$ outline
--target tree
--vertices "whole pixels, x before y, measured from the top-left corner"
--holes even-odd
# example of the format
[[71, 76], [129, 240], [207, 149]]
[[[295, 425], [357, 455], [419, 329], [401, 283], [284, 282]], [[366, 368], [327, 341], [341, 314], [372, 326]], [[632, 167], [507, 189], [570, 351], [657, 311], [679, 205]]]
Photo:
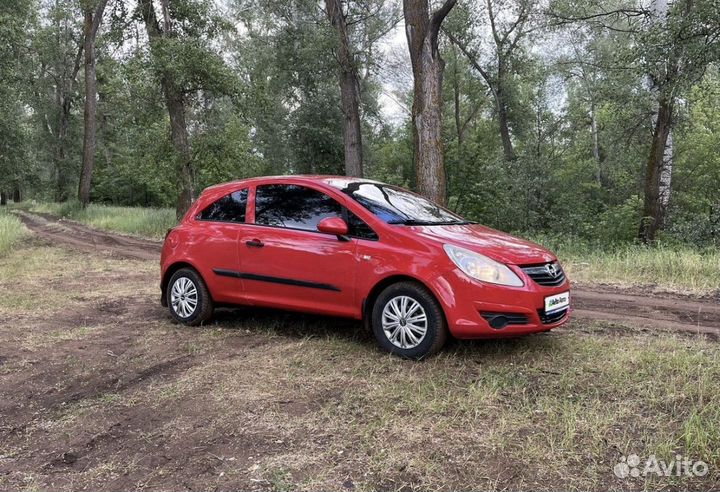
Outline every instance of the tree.
[[[647, 73], [646, 79], [648, 88], [653, 98], [653, 111], [652, 118], [653, 134], [649, 157], [647, 161], [644, 185], [644, 196], [643, 217], [640, 222], [639, 235], [640, 240], [646, 243], [654, 241], [657, 232], [663, 225], [670, 198], [673, 164], [673, 145], [672, 128], [674, 124], [673, 114], [675, 102], [675, 96], [663, 90], [665, 83], [674, 83], [663, 76], [663, 71], [673, 79], [669, 69], [665, 66]], [[652, 0], [649, 15], [653, 26], [662, 29], [666, 27], [668, 12], [668, 0]], [[688, 9], [692, 8], [691, 0], [686, 0]], [[678, 60], [668, 60], [669, 64], [678, 63]]]
[[99, 0], [96, 6], [89, 3], [83, 7], [84, 19], [84, 26], [83, 30], [84, 42], [85, 97], [84, 118], [83, 159], [79, 183], [78, 198], [83, 208], [89, 204], [92, 175], [95, 160], [96, 138], [96, 124], [97, 88], [95, 42], [97, 33], [102, 20], [103, 14], [108, 0]]
[[363, 153], [360, 112], [360, 86], [356, 62], [351, 48], [346, 15], [343, 11], [342, 0], [325, 0], [327, 15], [336, 32], [336, 56], [339, 68], [339, 81], [343, 119], [343, 131], [345, 170], [345, 175], [363, 177]]
[[15, 2], [8, 2], [0, 4], [0, 72], [2, 76], [0, 80], [0, 119], [0, 192], [3, 206], [11, 190], [13, 201], [19, 201], [21, 197], [21, 187], [31, 165], [27, 153], [28, 147], [26, 127], [27, 111], [23, 101], [23, 88], [29, 76], [28, 66], [30, 37], [33, 32], [33, 12], [35, 8], [34, 2], [27, 0], [19, 0]]
[[[178, 219], [182, 218], [190, 206], [194, 197], [194, 173], [192, 165], [192, 157], [187, 129], [185, 103], [182, 91], [168, 70], [161, 70], [160, 76], [162, 89], [170, 119], [171, 140], [178, 155], [178, 195], [176, 209], [176, 214]], [[170, 38], [174, 37], [173, 20], [170, 16], [169, 0], [160, 0], [163, 19], [162, 28], [156, 16], [153, 0], [139, 0], [139, 5], [149, 40], [151, 52], [162, 50], [161, 41], [165, 38]]]
[[650, 143], [646, 154], [643, 179], [643, 205], [637, 237], [644, 243], [653, 243], [663, 226], [670, 199], [672, 171], [672, 129], [675, 122], [676, 102], [681, 95], [701, 79], [708, 66], [719, 59], [720, 39], [720, 11], [715, 0], [677, 0], [671, 3], [666, 0], [653, 0], [648, 8], [635, 1], [620, 4], [619, 8], [606, 8], [585, 2], [558, 0], [555, 11], [550, 14], [559, 24], [584, 23], [593, 29], [625, 33], [632, 57], [616, 60], [618, 65], [623, 64], [625, 69], [634, 71], [643, 83], [652, 119]]
[[484, 66], [477, 51], [472, 49], [468, 40], [464, 40], [458, 35], [446, 30], [449, 38], [468, 58], [489, 88], [495, 103], [500, 135], [504, 156], [507, 161], [514, 161], [517, 156], [511, 137], [509, 112], [510, 100], [510, 94], [512, 90], [512, 76], [516, 73], [517, 57], [517, 52], [521, 47], [520, 42], [524, 40], [532, 29], [529, 25], [532, 20], [534, 3], [532, 0], [519, 0], [515, 2], [505, 2], [500, 12], [496, 11], [495, 0], [486, 0], [485, 11], [489, 25], [492, 39], [492, 56], [488, 63]]
[[438, 35], [443, 22], [458, 0], [446, 0], [440, 8], [431, 14], [428, 0], [402, 0], [406, 27], [406, 33], [413, 72], [413, 95], [412, 122], [414, 141], [414, 157], [416, 172], [416, 187], [419, 192], [428, 198], [441, 204], [446, 202], [446, 181], [444, 165], [442, 133], [442, 84], [444, 64], [438, 49]]
[[[69, 198], [73, 169], [68, 154], [70, 145], [69, 136], [72, 106], [75, 98], [77, 77], [81, 67], [84, 45], [82, 41], [78, 42], [81, 37], [75, 11], [76, 3], [66, 0], [56, 0], [50, 11], [51, 24], [46, 28], [46, 36], [38, 36], [38, 44], [37, 48], [40, 53], [40, 78], [47, 78], [54, 94], [54, 115], [46, 114], [47, 118], [45, 123], [54, 136], [53, 157], [53, 164], [56, 183], [54, 197], [56, 201], [63, 202]], [[54, 125], [50, 123], [50, 119], [54, 119]]]
[[700, 80], [709, 64], [718, 59], [720, 44], [720, 22], [716, 3], [712, 1], [680, 0], [669, 6], [667, 0], [653, 0], [648, 16], [644, 58], [649, 89], [654, 105], [652, 138], [645, 171], [643, 215], [639, 226], [639, 237], [642, 242], [649, 243], [655, 241], [658, 231], [663, 227], [670, 199], [673, 168], [673, 142], [672, 133], [675, 122], [674, 112], [677, 99], [690, 85]]
[[562, 37], [562, 42], [571, 49], [569, 54], [558, 62], [562, 75], [568, 79], [569, 90], [575, 89], [578, 99], [586, 105], [590, 131], [592, 156], [596, 166], [595, 176], [598, 186], [603, 186], [603, 164], [604, 158], [602, 150], [598, 113], [601, 99], [601, 87], [604, 74], [601, 68], [602, 62], [596, 44], [601, 44], [604, 38], [600, 37], [593, 39], [587, 29], [580, 27], [572, 30]]

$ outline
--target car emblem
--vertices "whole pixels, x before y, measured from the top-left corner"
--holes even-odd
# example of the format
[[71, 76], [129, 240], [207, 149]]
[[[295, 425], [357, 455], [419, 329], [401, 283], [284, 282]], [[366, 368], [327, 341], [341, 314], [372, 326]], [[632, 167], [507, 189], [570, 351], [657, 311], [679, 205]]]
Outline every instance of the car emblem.
[[552, 277], [557, 277], [559, 273], [557, 267], [553, 264], [547, 264], [546, 267], [547, 273]]

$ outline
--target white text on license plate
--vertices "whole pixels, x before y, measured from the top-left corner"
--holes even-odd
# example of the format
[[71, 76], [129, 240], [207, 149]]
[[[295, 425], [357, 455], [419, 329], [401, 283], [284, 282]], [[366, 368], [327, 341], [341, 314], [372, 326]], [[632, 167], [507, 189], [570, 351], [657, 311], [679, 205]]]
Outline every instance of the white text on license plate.
[[566, 308], [570, 305], [570, 292], [565, 292], [551, 296], [545, 297], [545, 313], [550, 314]]

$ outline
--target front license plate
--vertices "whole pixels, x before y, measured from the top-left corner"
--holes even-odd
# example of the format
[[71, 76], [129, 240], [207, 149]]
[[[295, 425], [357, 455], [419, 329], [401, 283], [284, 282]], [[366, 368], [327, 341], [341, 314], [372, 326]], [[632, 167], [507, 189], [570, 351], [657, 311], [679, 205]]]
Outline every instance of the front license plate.
[[545, 297], [545, 313], [550, 314], [559, 311], [568, 307], [570, 303], [570, 292], [564, 292], [556, 295]]

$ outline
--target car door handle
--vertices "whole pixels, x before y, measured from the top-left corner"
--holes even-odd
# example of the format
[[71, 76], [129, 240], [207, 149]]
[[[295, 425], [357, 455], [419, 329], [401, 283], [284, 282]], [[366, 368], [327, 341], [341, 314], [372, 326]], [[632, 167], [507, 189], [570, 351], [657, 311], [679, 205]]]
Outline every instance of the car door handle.
[[253, 239], [253, 240], [246, 241], [246, 246], [256, 248], [260, 248], [264, 246], [263, 242], [257, 239]]

